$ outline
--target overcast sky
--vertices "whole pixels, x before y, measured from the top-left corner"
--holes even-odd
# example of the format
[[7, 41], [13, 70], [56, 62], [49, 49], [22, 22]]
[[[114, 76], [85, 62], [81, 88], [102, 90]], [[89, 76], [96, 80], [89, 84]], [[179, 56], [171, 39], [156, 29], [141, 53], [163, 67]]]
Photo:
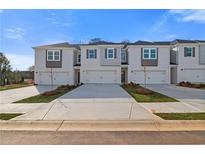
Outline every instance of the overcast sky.
[[13, 69], [25, 70], [30, 66], [34, 64], [34, 53], [31, 46], [64, 42], [69, 42], [73, 43], [86, 42], [90, 39], [95, 37], [99, 37], [105, 40], [117, 42], [124, 40], [136, 41], [139, 40], [158, 41], [173, 40], [177, 38], [184, 39], [205, 39], [205, 10], [0, 10], [0, 51], [4, 52], [10, 60], [12, 65]]

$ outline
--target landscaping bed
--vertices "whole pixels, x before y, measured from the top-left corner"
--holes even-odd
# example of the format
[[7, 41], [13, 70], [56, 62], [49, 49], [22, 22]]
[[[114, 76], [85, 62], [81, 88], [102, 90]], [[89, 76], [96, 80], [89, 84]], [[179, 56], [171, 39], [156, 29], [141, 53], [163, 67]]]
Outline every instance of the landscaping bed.
[[0, 113], [0, 120], [9, 120], [18, 116], [23, 115], [20, 113]]
[[183, 81], [181, 82], [176, 86], [179, 86], [191, 88], [204, 89], [205, 91], [205, 84], [196, 83], [186, 82]]
[[202, 113], [153, 113], [156, 115], [166, 120], [205, 120], [205, 112], [200, 112]]
[[25, 87], [30, 86], [34, 85], [33, 84], [29, 84], [24, 82], [22, 83], [14, 84], [2, 86], [0, 86], [0, 91], [8, 90], [13, 89]]
[[72, 90], [76, 88], [78, 86], [67, 85], [64, 85], [60, 86], [54, 90], [45, 92], [41, 94], [27, 98], [14, 102], [15, 103], [48, 103], [57, 98]]
[[132, 83], [128, 83], [130, 84], [126, 84], [122, 85], [122, 89], [123, 88], [138, 102], [177, 102], [179, 101], [175, 99], [167, 96], [150, 90], [143, 87], [138, 84]]

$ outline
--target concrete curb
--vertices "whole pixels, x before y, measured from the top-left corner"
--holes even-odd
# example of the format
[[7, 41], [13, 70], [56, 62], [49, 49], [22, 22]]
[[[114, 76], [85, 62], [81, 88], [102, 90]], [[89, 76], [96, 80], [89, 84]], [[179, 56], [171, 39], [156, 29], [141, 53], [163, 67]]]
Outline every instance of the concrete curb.
[[205, 120], [183, 121], [175, 121], [177, 120], [171, 121], [162, 121], [158, 122], [150, 121], [0, 121], [0, 130], [9, 130], [28, 131], [81, 131], [200, 131], [205, 130]]

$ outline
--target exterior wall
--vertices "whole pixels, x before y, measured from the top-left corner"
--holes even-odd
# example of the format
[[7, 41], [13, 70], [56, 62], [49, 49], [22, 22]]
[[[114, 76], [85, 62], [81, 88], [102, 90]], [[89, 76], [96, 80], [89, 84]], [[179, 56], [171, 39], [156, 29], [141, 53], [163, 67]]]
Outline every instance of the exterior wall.
[[[116, 83], [121, 83], [121, 69], [120, 65], [118, 66], [102, 66], [101, 63], [101, 57], [102, 55], [105, 56], [103, 55], [105, 54], [101, 54], [102, 50], [101, 47], [95, 46], [82, 46], [81, 49], [81, 66], [80, 73], [81, 81], [82, 83], [86, 83], [87, 82], [86, 79], [86, 73], [88, 70], [92, 70], [109, 71], [116, 71], [116, 77], [117, 75]], [[95, 59], [87, 59], [86, 56], [86, 50], [89, 49], [97, 49], [97, 58]]]
[[[158, 48], [158, 66], [147, 66], [145, 67], [141, 65], [141, 48], [142, 48], [146, 46], [143, 46], [129, 46], [128, 49], [129, 60], [128, 71], [128, 82], [142, 83], [142, 85], [145, 81], [144, 73], [144, 69], [146, 69], [146, 72], [158, 72], [166, 73], [163, 83], [170, 83], [170, 70], [169, 66], [170, 56], [170, 47], [168, 46], [147, 46], [146, 47], [147, 48]], [[158, 76], [155, 77], [158, 78]], [[156, 74], [158, 73], [154, 73]]]
[[[40, 82], [43, 77], [44, 74], [45, 76], [45, 81], [46, 79], [50, 80], [51, 72], [52, 70], [53, 74], [52, 72], [55, 82], [54, 80], [54, 84], [58, 85], [63, 84], [74, 84], [73, 61], [73, 49], [71, 48], [61, 48], [62, 52], [62, 67], [60, 68], [47, 68], [46, 65], [46, 48], [37, 48], [39, 49], [35, 49], [35, 83], [38, 84], [51, 84], [51, 82], [50, 81]], [[51, 49], [58, 49], [56, 48], [48, 48]], [[66, 77], [63, 77], [64, 76]]]
[[[177, 45], [178, 53], [178, 57], [179, 63], [178, 61], [177, 76], [177, 81], [178, 83], [182, 81], [197, 82], [205, 82], [205, 65], [200, 65], [199, 62], [199, 45], [197, 44], [179, 44], [181, 45]], [[195, 57], [184, 57], [184, 47], [195, 47]]]

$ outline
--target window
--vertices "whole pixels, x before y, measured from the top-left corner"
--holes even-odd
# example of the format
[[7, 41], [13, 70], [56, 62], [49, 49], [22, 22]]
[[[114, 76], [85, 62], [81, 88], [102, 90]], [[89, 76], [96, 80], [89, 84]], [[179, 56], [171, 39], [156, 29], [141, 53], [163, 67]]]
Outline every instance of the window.
[[114, 48], [108, 48], [107, 51], [107, 59], [114, 59]]
[[125, 50], [121, 50], [121, 62], [124, 63], [126, 62], [126, 54]]
[[143, 59], [157, 59], [157, 53], [155, 48], [150, 48], [152, 49], [143, 49]]
[[87, 52], [87, 58], [90, 59], [96, 59], [97, 56], [96, 55], [97, 50], [95, 49], [88, 49]]
[[48, 50], [47, 53], [47, 60], [50, 61], [60, 61], [60, 50]]
[[187, 57], [193, 57], [193, 48], [191, 47], [185, 47], [184, 50], [184, 56]]
[[77, 63], [80, 64], [81, 60], [81, 56], [82, 55], [78, 54], [77, 59]]

